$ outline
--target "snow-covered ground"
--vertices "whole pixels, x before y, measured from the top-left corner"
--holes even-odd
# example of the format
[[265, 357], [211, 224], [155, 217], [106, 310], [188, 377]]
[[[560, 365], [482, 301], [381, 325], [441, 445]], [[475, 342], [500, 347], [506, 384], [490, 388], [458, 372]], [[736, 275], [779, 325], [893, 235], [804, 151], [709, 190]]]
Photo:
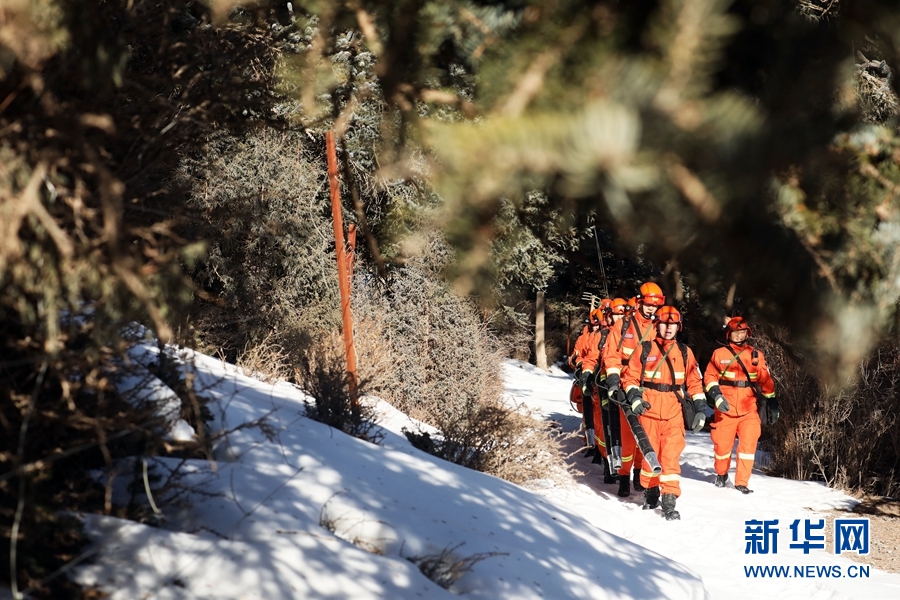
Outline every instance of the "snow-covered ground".
[[[866, 577], [848, 577], [859, 564], [825, 550], [790, 549], [792, 520], [819, 520], [823, 510], [852, 505], [853, 499], [817, 484], [781, 480], [755, 474], [750, 484], [757, 492], [749, 496], [712, 486], [712, 447], [707, 436], [689, 436], [678, 508], [683, 520], [668, 523], [655, 511], [642, 511], [639, 494], [623, 501], [598, 480], [599, 466], [577, 458], [585, 473], [570, 485], [548, 486], [538, 493], [437, 459], [412, 448], [400, 431], [410, 421], [381, 402], [385, 439], [377, 446], [348, 436], [304, 417], [304, 395], [290, 384], [268, 385], [241, 375], [235, 368], [203, 355], [190, 353], [198, 385], [214, 400], [215, 430], [230, 430], [262, 419], [266, 425], [236, 429], [214, 449], [215, 461], [151, 459], [157, 473], [181, 472], [178, 485], [193, 492], [154, 499], [162, 512], [159, 528], [107, 517], [86, 516], [87, 526], [96, 541], [92, 561], [74, 569], [74, 577], [83, 584], [99, 586], [114, 599], [140, 599], [436, 598], [460, 595], [470, 598], [705, 598], [735, 600], [743, 598], [900, 598], [900, 576], [871, 570]], [[550, 374], [511, 360], [503, 367], [508, 394], [573, 431], [579, 419], [566, 402], [571, 379], [559, 371]], [[745, 554], [747, 520], [778, 521], [777, 554]], [[469, 568], [446, 591], [421, 574], [414, 560]], [[747, 577], [745, 566], [788, 567], [791, 577]], [[835, 576], [839, 567], [841, 577], [812, 576], [818, 567]]]

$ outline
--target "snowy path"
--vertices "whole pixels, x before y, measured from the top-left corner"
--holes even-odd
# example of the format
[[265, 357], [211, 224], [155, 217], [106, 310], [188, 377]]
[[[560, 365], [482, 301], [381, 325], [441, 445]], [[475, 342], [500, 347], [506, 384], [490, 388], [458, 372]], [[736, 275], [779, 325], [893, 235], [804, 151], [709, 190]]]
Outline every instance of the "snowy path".
[[[666, 522], [657, 511], [641, 511], [642, 494], [636, 493], [624, 500], [616, 497], [617, 485], [603, 485], [601, 466], [576, 454], [570, 461], [586, 475], [578, 477], [578, 485], [570, 489], [555, 488], [541, 493], [571, 508], [594, 526], [678, 561], [700, 575], [711, 600], [734, 600], [768, 598], [839, 599], [900, 598], [900, 576], [870, 569], [869, 577], [850, 577], [851, 572], [859, 574], [860, 564], [833, 553], [832, 549], [804, 551], [790, 548], [792, 541], [790, 523], [800, 518], [800, 536], [806, 519], [825, 519], [827, 529], [832, 529], [834, 517], [824, 514], [832, 509], [852, 507], [856, 502], [853, 498], [817, 483], [792, 481], [767, 476], [755, 469], [749, 485], [756, 492], [746, 497], [731, 488], [714, 488], [713, 449], [708, 433], [697, 435], [687, 434], [687, 447], [682, 457], [682, 494], [677, 505], [682, 521]], [[507, 390], [518, 401], [561, 424], [565, 431], [576, 431], [581, 419], [567, 401], [571, 377], [557, 370], [547, 374], [526, 363], [508, 360], [503, 369]], [[745, 520], [778, 520], [777, 553], [746, 555]], [[786, 567], [790, 577], [747, 577], [745, 568], [753, 565]], [[569, 450], [574, 451], [580, 443], [573, 439]], [[830, 576], [821, 576], [827, 570]]]

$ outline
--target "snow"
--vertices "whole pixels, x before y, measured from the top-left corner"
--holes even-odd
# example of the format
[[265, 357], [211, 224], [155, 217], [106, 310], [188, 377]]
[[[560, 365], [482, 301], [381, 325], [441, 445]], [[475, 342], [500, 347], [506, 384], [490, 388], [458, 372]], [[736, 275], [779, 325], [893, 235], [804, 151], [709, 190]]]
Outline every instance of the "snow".
[[[578, 456], [572, 459], [583, 473], [567, 486], [547, 483], [537, 492], [434, 458], [413, 448], [400, 431], [416, 425], [388, 405], [375, 399], [385, 437], [380, 446], [359, 440], [304, 417], [306, 395], [288, 383], [264, 384], [215, 359], [185, 351], [199, 390], [213, 402], [213, 432], [230, 431], [216, 440], [212, 461], [149, 458], [153, 471], [174, 482], [171, 490], [153, 499], [163, 512], [157, 527], [96, 515], [85, 515], [86, 529], [95, 541], [90, 559], [73, 570], [76, 581], [98, 586], [114, 600], [150, 599], [437, 598], [458, 595], [470, 598], [704, 598], [738, 600], [742, 598], [895, 598], [900, 596], [900, 576], [872, 570], [868, 578], [746, 578], [744, 565], [803, 565], [848, 567], [857, 563], [825, 551], [788, 550], [790, 520], [818, 518], [831, 508], [852, 506], [854, 499], [818, 484], [777, 479], [755, 473], [750, 482], [756, 493], [748, 496], [712, 486], [712, 448], [708, 435], [690, 436], [683, 458], [681, 521], [665, 522], [657, 511], [642, 511], [637, 493], [624, 501], [599, 480], [599, 467]], [[567, 402], [570, 376], [555, 370], [548, 374], [522, 362], [506, 361], [503, 374], [511, 401], [523, 403], [574, 432], [580, 419]], [[745, 555], [745, 520], [778, 518], [781, 525], [778, 555]], [[444, 555], [449, 566], [470, 557], [470, 567], [446, 591], [424, 576], [410, 558]]]

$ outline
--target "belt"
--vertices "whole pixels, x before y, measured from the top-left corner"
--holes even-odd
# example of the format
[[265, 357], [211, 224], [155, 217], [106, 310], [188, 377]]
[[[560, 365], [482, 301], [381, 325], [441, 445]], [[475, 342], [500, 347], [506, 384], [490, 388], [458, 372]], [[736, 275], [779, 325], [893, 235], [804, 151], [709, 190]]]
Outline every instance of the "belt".
[[719, 384], [720, 386], [724, 386], [742, 388], [752, 387], [754, 383], [744, 380], [739, 381], [720, 381]]
[[682, 385], [665, 384], [648, 382], [643, 385], [644, 389], [645, 388], [654, 390], [660, 392], [671, 392], [680, 391]]

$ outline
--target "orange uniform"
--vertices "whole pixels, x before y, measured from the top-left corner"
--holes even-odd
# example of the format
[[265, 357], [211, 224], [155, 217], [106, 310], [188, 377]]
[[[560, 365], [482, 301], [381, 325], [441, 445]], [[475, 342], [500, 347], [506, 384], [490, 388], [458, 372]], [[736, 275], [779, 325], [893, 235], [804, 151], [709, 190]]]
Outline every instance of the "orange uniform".
[[[580, 368], [583, 374], [596, 373], [600, 360], [600, 343], [607, 337], [603, 327], [595, 331], [588, 330], [581, 335], [576, 342], [575, 347], [570, 363], [577, 368]], [[589, 445], [596, 445], [599, 430], [595, 428], [595, 423], [600, 422], [593, 417], [598, 412], [595, 406], [599, 404], [592, 390], [588, 390], [589, 397], [583, 397], [582, 402], [583, 427], [589, 438], [584, 441]]]
[[591, 331], [590, 327], [585, 326], [585, 329], [575, 342], [573, 353], [569, 360], [569, 364], [574, 368], [579, 368], [583, 371], [587, 371], [594, 372], [600, 359], [599, 345], [602, 328], [597, 331]]
[[[622, 373], [624, 366], [643, 341], [652, 339], [656, 336], [655, 327], [652, 320], [644, 317], [638, 309], [610, 328], [610, 333], [602, 351], [602, 361], [605, 377], [616, 374], [624, 379]], [[618, 470], [619, 475], [628, 475], [633, 465], [640, 464], [643, 458], [638, 448], [632, 433], [621, 410], [616, 409], [619, 415], [622, 447], [622, 467]], [[623, 334], [623, 324], [625, 324], [625, 329]]]
[[738, 440], [735, 486], [747, 486], [754, 462], [757, 443], [761, 433], [761, 426], [756, 395], [752, 386], [757, 384], [764, 397], [775, 398], [775, 388], [763, 354], [747, 343], [741, 345], [731, 343], [715, 350], [706, 369], [704, 376], [705, 388], [713, 395], [722, 394], [729, 406], [727, 413], [716, 409], [711, 429], [711, 437], [714, 444], [715, 468], [718, 475], [726, 475], [730, 467], [735, 436]]
[[681, 403], [673, 389], [678, 388], [680, 393], [684, 385], [693, 401], [704, 401], [705, 397], [699, 367], [692, 351], [685, 346], [685, 356], [674, 340], [666, 340], [658, 337], [648, 344], [645, 363], [642, 367], [643, 348], [639, 346], [631, 355], [622, 374], [622, 385], [626, 391], [644, 387], [643, 399], [651, 405], [639, 418], [658, 457], [662, 470], [660, 475], [654, 476], [649, 465], [644, 460], [641, 469], [641, 484], [646, 488], [659, 487], [662, 494], [680, 495], [680, 457], [685, 445], [685, 429]]
[[576, 344], [575, 351], [578, 355], [581, 363], [581, 368], [583, 372], [596, 372], [598, 364], [600, 363], [600, 345], [601, 337], [606, 337], [603, 333], [604, 329], [602, 327], [596, 331], [589, 331], [577, 339]]
[[602, 404], [608, 402], [605, 391], [605, 370], [602, 366], [602, 350], [609, 341], [609, 334], [611, 330], [609, 326], [602, 326], [600, 338], [599, 336], [596, 358], [596, 362], [593, 366], [593, 371], [597, 372], [595, 381], [602, 391], [599, 395], [595, 394], [591, 405], [593, 417], [592, 422], [594, 426], [594, 444], [598, 449], [603, 458], [607, 458], [607, 449], [604, 433], [602, 416], [601, 412], [602, 408]]

